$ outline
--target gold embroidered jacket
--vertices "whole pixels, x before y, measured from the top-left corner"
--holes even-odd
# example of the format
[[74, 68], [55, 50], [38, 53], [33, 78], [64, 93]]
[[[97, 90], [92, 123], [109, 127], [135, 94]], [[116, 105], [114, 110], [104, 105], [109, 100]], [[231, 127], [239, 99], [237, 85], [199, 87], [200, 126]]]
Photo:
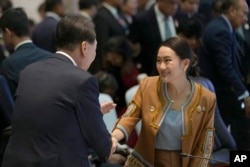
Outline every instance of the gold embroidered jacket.
[[[154, 162], [154, 151], [157, 133], [165, 115], [165, 108], [169, 105], [169, 101], [165, 93], [164, 84], [158, 76], [156, 77], [148, 77], [142, 80], [136, 94], [124, 115], [118, 120], [115, 127], [123, 131], [127, 139], [133, 130], [138, 121], [141, 120], [142, 124], [140, 135], [136, 144], [132, 158], [129, 158], [127, 164], [134, 167], [137, 166], [141, 167], [146, 166], [153, 166]], [[182, 142], [182, 152], [184, 153], [210, 158], [213, 149], [214, 129], [214, 114], [216, 103], [215, 94], [211, 92], [199, 84], [191, 81], [193, 86], [192, 96], [188, 104], [184, 108], [183, 121], [183, 135], [181, 140]], [[196, 158], [186, 158], [182, 158], [182, 167], [204, 167], [208, 165], [208, 160]]]

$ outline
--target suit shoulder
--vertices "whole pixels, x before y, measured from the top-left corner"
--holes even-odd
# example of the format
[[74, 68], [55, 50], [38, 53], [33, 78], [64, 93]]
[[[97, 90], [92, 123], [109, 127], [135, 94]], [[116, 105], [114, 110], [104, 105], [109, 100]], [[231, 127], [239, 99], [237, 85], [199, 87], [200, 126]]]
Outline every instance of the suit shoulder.
[[153, 9], [148, 9], [150, 10], [144, 11], [136, 15], [134, 21], [150, 21], [153, 16], [154, 18], [155, 14]]

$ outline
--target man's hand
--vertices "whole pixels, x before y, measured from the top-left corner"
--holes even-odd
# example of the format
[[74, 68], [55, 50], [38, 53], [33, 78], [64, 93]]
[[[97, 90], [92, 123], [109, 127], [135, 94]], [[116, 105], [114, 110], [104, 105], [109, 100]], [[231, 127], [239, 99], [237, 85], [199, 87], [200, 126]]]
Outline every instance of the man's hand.
[[125, 163], [126, 159], [127, 158], [122, 155], [117, 153], [114, 153], [113, 155], [112, 153], [108, 160], [111, 164], [121, 164], [121, 165]]
[[244, 99], [245, 110], [245, 114], [247, 118], [250, 118], [250, 97], [248, 97]]
[[112, 155], [116, 150], [118, 141], [117, 140], [114, 136], [111, 136], [112, 143], [111, 154], [109, 155]]
[[108, 102], [100, 104], [101, 112], [104, 114], [108, 113], [117, 106], [116, 105], [116, 104], [112, 102]]

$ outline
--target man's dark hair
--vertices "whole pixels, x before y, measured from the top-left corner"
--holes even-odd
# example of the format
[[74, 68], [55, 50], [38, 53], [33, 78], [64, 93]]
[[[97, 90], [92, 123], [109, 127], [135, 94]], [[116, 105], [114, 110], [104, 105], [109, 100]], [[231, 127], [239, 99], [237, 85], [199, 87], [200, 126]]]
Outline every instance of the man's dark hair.
[[12, 2], [9, 0], [0, 0], [0, 6], [2, 10], [2, 12], [4, 12], [8, 9], [12, 8], [13, 6]]
[[97, 5], [99, 1], [100, 0], [79, 0], [79, 3], [78, 3], [80, 11], [82, 9], [87, 9], [91, 7], [93, 5]]
[[224, 0], [221, 5], [221, 12], [223, 13], [227, 13], [230, 8], [231, 6], [232, 8], [232, 6], [237, 8], [239, 6], [239, 2], [238, 1], [240, 0]]
[[117, 81], [114, 76], [110, 73], [105, 71], [99, 71], [93, 75], [98, 79], [99, 87], [99, 91], [105, 93], [106, 93], [105, 90], [109, 89], [113, 89], [115, 93], [117, 91], [119, 86], [118, 85]]
[[104, 50], [104, 54], [108, 53], [110, 52], [119, 54], [123, 59], [125, 61], [129, 59], [131, 59], [131, 57], [133, 53], [132, 46], [130, 42], [126, 37], [120, 36], [115, 36], [110, 38], [105, 45]]
[[57, 46], [59, 48], [63, 48], [72, 51], [78, 46], [81, 42], [86, 41], [92, 44], [95, 42], [96, 37], [94, 25], [90, 20], [82, 16], [77, 15], [75, 16], [66, 16], [60, 20], [57, 26], [56, 36]]
[[24, 36], [28, 36], [29, 34], [29, 22], [28, 18], [26, 14], [23, 10], [22, 8], [11, 8], [5, 11], [0, 19], [0, 27], [5, 33], [6, 28], [7, 28], [11, 31], [15, 33], [16, 35], [20, 37]]
[[215, 12], [213, 13], [217, 15], [221, 14], [222, 8], [223, 3], [226, 3], [224, 1], [226, 0], [214, 0], [212, 3], [211, 7], [212, 11], [213, 12]]
[[54, 9], [56, 5], [61, 4], [62, 4], [62, 0], [46, 0], [45, 3], [45, 11], [53, 11], [53, 9]]
[[201, 23], [198, 19], [194, 18], [186, 18], [188, 19], [183, 19], [183, 20], [179, 22], [179, 26], [177, 28], [177, 34], [181, 34], [186, 37], [188, 38], [192, 38], [193, 37], [197, 39], [199, 39], [201, 37], [203, 29], [203, 27]]

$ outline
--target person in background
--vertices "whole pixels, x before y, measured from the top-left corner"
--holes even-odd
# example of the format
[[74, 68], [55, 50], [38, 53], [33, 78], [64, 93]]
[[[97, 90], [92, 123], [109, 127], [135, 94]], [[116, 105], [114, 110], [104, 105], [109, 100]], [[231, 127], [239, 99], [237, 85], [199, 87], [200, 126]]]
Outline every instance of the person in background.
[[46, 11], [45, 6], [45, 2], [43, 2], [38, 6], [37, 11], [42, 21], [46, 16]]
[[[1, 64], [4, 59], [9, 56], [9, 51], [7, 49], [2, 36], [2, 32], [0, 32], [0, 66], [1, 68]], [[9, 0], [1, 0], [0, 3], [0, 17], [2, 16], [3, 12], [7, 10], [8, 9], [12, 8], [13, 6], [12, 2]]]
[[12, 0], [1, 0], [0, 3], [0, 18], [4, 12], [8, 9], [13, 7], [13, 5], [11, 1]]
[[45, 50], [39, 48], [30, 40], [30, 36], [29, 21], [25, 12], [20, 8], [11, 8], [6, 11], [0, 19], [0, 27], [2, 31], [4, 41], [6, 45], [9, 50], [13, 50], [13, 53], [6, 59], [2, 62], [0, 70], [1, 72], [6, 78], [9, 84], [13, 98], [18, 84], [19, 76], [20, 71], [24, 69], [28, 65], [32, 63], [46, 59], [52, 55], [52, 53]]
[[225, 0], [214, 0], [211, 5], [211, 13], [212, 17], [215, 17], [220, 16], [222, 11], [221, 12], [221, 7]]
[[184, 19], [184, 21], [189, 18], [193, 18], [198, 19], [202, 26], [205, 26], [209, 20], [206, 17], [204, 13], [199, 13], [198, 11], [200, 4], [200, 0], [180, 0], [180, 3], [179, 8], [174, 17], [177, 23], [178, 22], [180, 24], [179, 22], [182, 22]]
[[247, 125], [249, 121], [247, 118], [250, 117], [250, 97], [246, 85], [246, 78], [245, 61], [242, 61], [242, 57], [238, 47], [238, 42], [236, 38], [235, 30], [246, 23], [249, 10], [248, 6], [245, 0], [224, 0], [221, 6], [221, 14], [217, 17], [214, 18], [208, 23], [203, 32], [202, 39], [202, 45], [199, 57], [199, 64], [201, 71], [201, 75], [209, 79], [214, 84], [219, 109], [224, 122], [228, 127], [230, 124], [231, 132], [237, 144], [238, 150], [243, 150], [247, 149], [248, 137], [249, 129]]
[[132, 24], [134, 17], [137, 13], [138, 8], [138, 4], [137, 0], [124, 0], [124, 5], [122, 5], [121, 9], [123, 14], [129, 25]]
[[177, 29], [177, 35], [184, 39], [188, 41], [191, 47], [191, 48], [195, 51], [196, 55], [199, 48], [201, 45], [201, 37], [203, 29], [203, 27], [199, 20], [195, 18], [186, 18], [186, 19], [179, 23], [179, 25]]
[[99, 86], [99, 90], [101, 93], [105, 93], [109, 95], [113, 98], [115, 98], [116, 91], [117, 91], [119, 86], [117, 81], [114, 76], [110, 73], [103, 71], [99, 71], [93, 75], [98, 79]]
[[[219, 109], [217, 106], [215, 112], [214, 125], [215, 131], [214, 146], [212, 154], [212, 158], [218, 160], [224, 161], [225, 162], [229, 162], [230, 160], [230, 150], [236, 150], [237, 148], [236, 143], [233, 137], [229, 131], [228, 130], [220, 114]], [[185, 21], [181, 22], [177, 30], [177, 35], [182, 38], [186, 40], [192, 48], [194, 50], [198, 50], [196, 49], [200, 47], [200, 40], [202, 33], [202, 27], [198, 19], [190, 18]], [[193, 64], [190, 69], [188, 74], [192, 80], [199, 83], [203, 86], [210, 90], [210, 91], [215, 92], [214, 86], [210, 80], [204, 77], [200, 76], [199, 71], [200, 71], [199, 66], [196, 65], [199, 63], [197, 55], [196, 57], [195, 55], [193, 62]], [[210, 164], [214, 165], [222, 163], [220, 162], [212, 160], [211, 161], [210, 159]]]
[[91, 20], [94, 18], [97, 13], [98, 9], [99, 0], [79, 0], [78, 4], [79, 8], [79, 14], [88, 18]]
[[56, 31], [56, 27], [58, 22], [64, 14], [64, 8], [62, 0], [45, 0], [45, 5], [46, 15], [42, 21], [36, 25], [33, 31], [32, 38], [33, 42], [39, 47], [46, 50], [54, 53], [56, 50], [56, 35], [55, 37]]
[[129, 39], [133, 43], [134, 47], [138, 53], [137, 57], [134, 58], [134, 60], [140, 67], [140, 73], [146, 73], [148, 76], [157, 74], [154, 63], [155, 57], [157, 50], [161, 43], [167, 39], [176, 35], [176, 25], [173, 18], [178, 8], [179, 0], [157, 0], [155, 4], [148, 10], [142, 13], [137, 15], [134, 20], [130, 27]]
[[208, 160], [196, 158], [182, 158], [182, 153], [209, 158], [213, 149], [214, 127], [214, 113], [216, 105], [216, 101], [215, 94], [198, 84], [189, 79], [187, 75], [193, 60], [194, 54], [187, 41], [179, 37], [172, 37], [161, 44], [158, 50], [156, 64], [159, 76], [147, 77], [141, 80], [137, 92], [124, 115], [118, 120], [111, 135], [121, 142], [127, 139], [131, 132], [135, 127], [136, 123], [141, 120], [142, 126], [139, 138], [134, 150], [128, 158], [125, 167], [136, 166], [140, 167], [145, 166], [177, 167], [196, 166], [208, 166]]
[[151, 8], [156, 1], [157, 0], [137, 0], [138, 2], [138, 13], [144, 12], [145, 11]]
[[114, 98], [114, 100], [117, 105], [117, 113], [119, 117], [123, 113], [125, 108], [127, 107], [125, 101], [125, 91], [129, 88], [137, 84], [137, 76], [139, 73], [139, 71], [136, 66], [133, 62], [132, 60], [133, 50], [130, 41], [125, 37], [112, 37], [107, 41], [104, 49], [102, 66], [102, 70], [103, 70], [113, 75], [117, 81], [119, 86]]
[[[5, 152], [3, 162], [3, 167], [17, 166], [22, 167], [56, 167], [54, 166], [67, 167], [71, 166], [78, 167], [90, 167], [87, 152], [89, 146], [95, 150], [102, 162], [107, 161], [111, 153], [115, 152], [117, 140], [110, 135], [103, 120], [103, 112], [100, 108], [98, 97], [99, 96], [98, 83], [97, 79], [87, 71], [90, 65], [94, 61], [97, 41], [93, 23], [87, 19], [81, 16], [65, 16], [57, 25], [56, 35], [58, 51], [47, 60], [29, 65], [21, 72], [17, 90], [12, 124], [13, 132]], [[111, 108], [116, 104], [110, 103]]]
[[104, 52], [104, 48], [108, 40], [113, 37], [121, 36], [125, 37], [126, 36], [129, 29], [128, 24], [120, 10], [120, 9], [123, 4], [123, 0], [102, 0], [102, 2], [98, 11], [96, 15], [93, 20], [95, 25], [95, 29], [97, 34], [97, 42], [98, 40], [97, 49], [97, 55], [89, 70], [93, 74], [100, 70], [101, 70], [101, 65], [103, 60], [102, 60]]

